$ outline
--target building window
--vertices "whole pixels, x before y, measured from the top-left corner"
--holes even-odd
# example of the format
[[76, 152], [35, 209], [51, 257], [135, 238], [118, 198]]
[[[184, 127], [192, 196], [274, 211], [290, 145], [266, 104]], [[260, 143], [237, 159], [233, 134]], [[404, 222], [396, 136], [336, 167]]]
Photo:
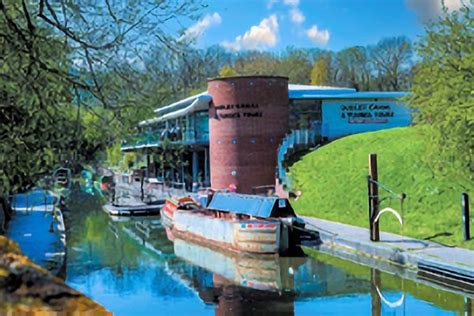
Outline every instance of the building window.
[[291, 99], [290, 102], [289, 117], [289, 121], [290, 129], [299, 129], [310, 128], [312, 122], [321, 122], [322, 118], [322, 101], [317, 99]]

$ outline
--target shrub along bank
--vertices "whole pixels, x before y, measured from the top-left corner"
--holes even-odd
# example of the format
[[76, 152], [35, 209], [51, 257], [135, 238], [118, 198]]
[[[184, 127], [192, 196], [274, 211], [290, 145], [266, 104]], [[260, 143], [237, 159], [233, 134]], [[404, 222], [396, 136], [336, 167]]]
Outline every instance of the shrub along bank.
[[[468, 170], [463, 173], [455, 169], [453, 164], [446, 162], [441, 171], [432, 167], [428, 147], [430, 136], [427, 129], [421, 126], [416, 126], [354, 135], [337, 140], [306, 155], [290, 169], [295, 188], [302, 191], [302, 196], [292, 203], [297, 213], [368, 228], [368, 202], [367, 193], [368, 153], [377, 153], [379, 181], [395, 192], [408, 194], [402, 212], [399, 200], [389, 200], [382, 203], [381, 208], [391, 207], [403, 214], [404, 225], [400, 226], [395, 216], [385, 215], [381, 218], [381, 230], [423, 239], [474, 249], [474, 240], [463, 242], [461, 210], [461, 192], [473, 193], [472, 176]], [[471, 219], [471, 228], [474, 222], [472, 214]], [[381, 191], [382, 196], [389, 195]]]

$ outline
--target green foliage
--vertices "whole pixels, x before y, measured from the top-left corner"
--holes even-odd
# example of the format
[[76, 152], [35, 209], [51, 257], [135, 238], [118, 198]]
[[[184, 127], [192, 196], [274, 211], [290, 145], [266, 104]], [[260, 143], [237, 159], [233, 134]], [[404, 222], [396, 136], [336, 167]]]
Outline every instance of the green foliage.
[[123, 160], [122, 169], [126, 170], [127, 169], [132, 169], [134, 166], [136, 160], [137, 154], [134, 152], [126, 152], [124, 155]]
[[183, 145], [173, 144], [166, 138], [161, 144], [160, 148], [156, 149], [152, 154], [153, 161], [158, 163], [160, 170], [164, 170], [167, 168], [171, 168], [177, 170], [183, 166], [184, 166], [188, 163], [182, 159], [185, 151], [185, 147]]
[[219, 74], [220, 77], [226, 77], [233, 76], [237, 75], [237, 73], [233, 68], [228, 65], [226, 65], [220, 69]]
[[331, 82], [330, 76], [331, 66], [331, 59], [330, 55], [325, 55], [327, 56], [322, 56], [317, 59], [311, 71], [311, 84], [314, 85], [329, 85]]
[[[187, 15], [194, 12], [194, 2], [190, 0], [180, 0], [157, 6], [155, 0], [131, 1], [128, 6], [113, 2], [101, 3], [94, 1], [82, 1], [80, 7], [69, 1], [62, 2], [62, 6], [47, 1], [19, 1], [7, 0], [0, 3], [0, 192], [24, 190], [35, 183], [40, 176], [50, 174], [55, 165], [68, 163], [73, 167], [83, 163], [106, 158], [105, 149], [115, 143], [125, 135], [135, 130], [138, 122], [150, 116], [158, 101], [157, 94], [162, 93], [170, 97], [170, 89], [156, 84], [154, 76], [161, 78], [162, 71], [158, 74], [146, 71], [144, 58], [135, 52], [148, 51], [139, 49], [142, 45], [150, 46], [146, 36], [163, 39], [155, 44], [155, 51], [164, 51], [175, 42], [164, 34], [163, 24], [172, 17]], [[161, 19], [155, 19], [157, 13]]]
[[250, 52], [246, 54], [238, 57], [235, 63], [234, 69], [238, 75], [279, 75], [278, 67], [279, 61], [277, 57], [270, 53], [264, 52]]
[[107, 156], [106, 165], [111, 166], [119, 166], [124, 156], [121, 151], [121, 144], [122, 143], [118, 142], [113, 145], [108, 148], [107, 147], [106, 154]]
[[471, 7], [466, 6], [450, 14], [447, 13], [436, 23], [429, 26], [426, 31], [426, 35], [417, 46], [417, 52], [421, 60], [415, 69], [412, 93], [408, 101], [411, 106], [419, 110], [417, 118], [420, 123], [428, 125], [428, 130], [430, 137], [429, 145], [430, 157], [440, 170], [446, 173], [454, 169], [459, 173], [474, 176], [473, 158], [474, 154], [474, 31], [474, 20]]
[[[27, 22], [20, 13], [19, 8], [14, 6], [9, 9], [0, 7], [0, 115], [2, 121], [0, 125], [0, 186], [7, 192], [31, 185], [34, 181], [33, 176], [51, 172], [52, 166], [60, 159], [62, 153], [67, 151], [74, 135], [74, 128], [70, 128], [73, 116], [73, 109], [67, 106], [72, 98], [67, 81], [51, 72], [43, 69], [54, 66], [55, 71], [65, 71], [70, 64], [67, 59], [67, 50], [59, 39], [46, 29], [37, 27], [33, 33], [26, 32]], [[49, 64], [44, 64], [38, 61], [41, 55], [50, 55]], [[19, 31], [14, 29], [11, 21], [19, 21], [17, 27], [23, 27]]]
[[[402, 228], [394, 216], [384, 216], [381, 220], [381, 230], [422, 239], [439, 234], [434, 240], [451, 244], [455, 244], [474, 249], [474, 241], [462, 242], [460, 200], [462, 192], [473, 193], [473, 184], [467, 173], [459, 175], [453, 166], [447, 165], [444, 175], [437, 173], [427, 161], [433, 157], [427, 149], [431, 139], [424, 126], [399, 128], [350, 136], [335, 141], [303, 157], [290, 169], [295, 189], [302, 191], [302, 196], [291, 204], [299, 215], [308, 215], [367, 228], [368, 217], [367, 194], [368, 154], [374, 152], [378, 154], [379, 181], [397, 193], [405, 192], [407, 196], [403, 213], [404, 226]], [[387, 200], [381, 207], [391, 207], [398, 211], [401, 211], [400, 202]], [[445, 232], [452, 236], [443, 236]], [[381, 191], [383, 196], [388, 195]]]
[[280, 59], [280, 62], [278, 66], [278, 70], [279, 74], [289, 77], [289, 83], [306, 84], [310, 84], [310, 74], [312, 66], [310, 60], [311, 57], [309, 52], [305, 50], [301, 49], [296, 49], [289, 47]]

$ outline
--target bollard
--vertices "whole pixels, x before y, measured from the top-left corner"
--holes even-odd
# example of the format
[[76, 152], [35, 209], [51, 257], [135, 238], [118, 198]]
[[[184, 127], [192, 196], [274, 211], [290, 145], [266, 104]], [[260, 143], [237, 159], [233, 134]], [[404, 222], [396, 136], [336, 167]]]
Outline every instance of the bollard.
[[[371, 180], [372, 180], [370, 175], [368, 175], [367, 178], [368, 197], [368, 208], [369, 212], [368, 213], [369, 225], [369, 229], [371, 229], [372, 225], [372, 193], [371, 188], [372, 188], [371, 184]], [[370, 232], [370, 236], [372, 235]]]
[[378, 214], [379, 203], [378, 202], [378, 187], [377, 180], [378, 182], [377, 160], [377, 156], [375, 153], [369, 154], [369, 178], [368, 182], [369, 200], [370, 236], [371, 241], [380, 241], [379, 225], [378, 221], [374, 221]]
[[143, 169], [141, 173], [140, 184], [141, 200], [142, 202], [144, 199], [144, 182], [145, 172]]
[[466, 192], [462, 193], [462, 211], [463, 231], [463, 236], [465, 241], [471, 240], [470, 239], [470, 217], [469, 200], [469, 196]]

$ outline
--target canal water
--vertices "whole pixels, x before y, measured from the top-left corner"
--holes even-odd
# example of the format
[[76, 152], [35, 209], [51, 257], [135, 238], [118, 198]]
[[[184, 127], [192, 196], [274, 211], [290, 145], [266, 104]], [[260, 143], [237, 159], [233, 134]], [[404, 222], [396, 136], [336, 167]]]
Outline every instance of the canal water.
[[423, 285], [305, 248], [299, 256], [285, 258], [270, 256], [237, 256], [208, 248], [173, 238], [162, 226], [159, 218], [125, 219], [111, 219], [101, 208], [101, 200], [89, 194], [79, 193], [70, 198], [66, 217], [68, 249], [67, 256], [66, 283], [84, 293], [117, 315], [232, 315], [236, 314], [309, 315], [447, 315], [464, 313], [469, 301], [461, 295]]

